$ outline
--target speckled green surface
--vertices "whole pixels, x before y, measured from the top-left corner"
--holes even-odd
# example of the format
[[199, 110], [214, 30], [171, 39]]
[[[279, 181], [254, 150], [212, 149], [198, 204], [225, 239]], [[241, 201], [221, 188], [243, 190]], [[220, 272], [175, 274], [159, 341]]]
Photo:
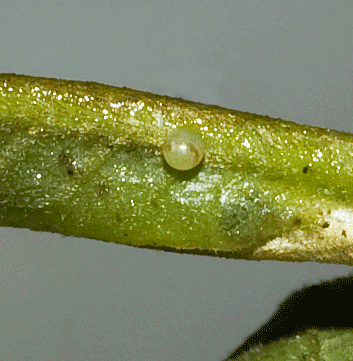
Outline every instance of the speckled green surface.
[[[353, 361], [353, 330], [333, 330], [327, 331], [311, 330], [302, 334], [294, 336], [290, 338], [280, 340], [269, 345], [252, 349], [247, 353], [237, 358], [238, 361], [322, 361]], [[226, 359], [229, 361], [233, 359]]]
[[[353, 264], [353, 189], [352, 185], [353, 165], [352, 135], [293, 123], [252, 114], [155, 95], [124, 88], [119, 88], [93, 83], [41, 78], [0, 73], [0, 225], [22, 227], [139, 246], [241, 258], [331, 262]], [[206, 153], [203, 162], [191, 171], [182, 172], [171, 169], [164, 161], [161, 150], [167, 134], [180, 125], [202, 134]]]

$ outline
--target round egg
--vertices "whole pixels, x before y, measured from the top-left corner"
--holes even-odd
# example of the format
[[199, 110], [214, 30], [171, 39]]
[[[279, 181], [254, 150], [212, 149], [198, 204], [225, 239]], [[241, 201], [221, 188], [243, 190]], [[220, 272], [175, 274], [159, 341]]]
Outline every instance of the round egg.
[[163, 147], [163, 154], [165, 159], [169, 166], [173, 168], [178, 170], [183, 171], [189, 170], [195, 167], [200, 163], [203, 158], [204, 154], [204, 148], [202, 139], [201, 135], [185, 127], [181, 127], [174, 130], [167, 136], [166, 141]]

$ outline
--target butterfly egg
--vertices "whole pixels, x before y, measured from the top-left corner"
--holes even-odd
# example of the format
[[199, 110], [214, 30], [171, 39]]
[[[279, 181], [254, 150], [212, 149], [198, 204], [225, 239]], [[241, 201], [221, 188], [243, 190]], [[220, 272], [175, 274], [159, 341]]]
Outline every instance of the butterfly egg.
[[182, 127], [174, 130], [167, 136], [165, 143], [163, 147], [163, 154], [165, 159], [169, 166], [177, 170], [184, 171], [189, 170], [197, 166], [201, 161], [204, 155], [204, 148], [202, 140], [201, 135], [187, 128]]

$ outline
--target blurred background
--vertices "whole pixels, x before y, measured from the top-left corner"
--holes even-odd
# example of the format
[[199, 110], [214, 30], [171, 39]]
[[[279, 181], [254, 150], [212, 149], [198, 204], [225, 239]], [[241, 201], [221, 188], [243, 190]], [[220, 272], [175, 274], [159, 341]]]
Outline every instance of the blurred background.
[[[0, 5], [0, 71], [39, 76], [93, 81], [187, 99], [322, 127], [353, 132], [353, 3], [349, 1], [301, 1], [290, 2], [282, 0], [210, 1], [179, 0], [77, 1], [1, 0]], [[134, 248], [101, 242], [21, 229], [0, 228], [0, 360], [89, 360], [218, 361], [225, 357], [271, 316], [279, 305], [293, 290], [321, 281], [352, 274], [352, 267], [310, 263], [260, 262], [175, 254]]]

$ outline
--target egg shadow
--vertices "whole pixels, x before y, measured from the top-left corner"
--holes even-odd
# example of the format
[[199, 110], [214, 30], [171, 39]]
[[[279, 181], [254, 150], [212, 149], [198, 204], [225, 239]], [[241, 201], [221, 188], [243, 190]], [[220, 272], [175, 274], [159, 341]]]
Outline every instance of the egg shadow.
[[170, 166], [166, 161], [164, 157], [162, 157], [163, 159], [163, 165], [169, 175], [170, 175], [175, 179], [179, 181], [189, 181], [195, 178], [200, 172], [204, 167], [204, 156], [202, 159], [199, 164], [195, 167], [189, 170], [185, 170], [185, 171], [178, 170]]

